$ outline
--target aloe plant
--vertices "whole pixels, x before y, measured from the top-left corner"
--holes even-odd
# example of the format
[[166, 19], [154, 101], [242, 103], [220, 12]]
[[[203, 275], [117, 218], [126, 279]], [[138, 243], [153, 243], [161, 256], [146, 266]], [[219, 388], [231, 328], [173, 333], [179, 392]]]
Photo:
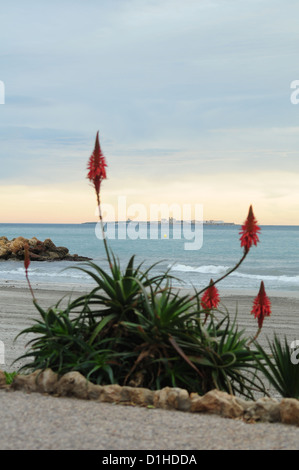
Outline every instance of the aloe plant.
[[270, 350], [270, 353], [265, 350], [260, 344], [255, 343], [259, 355], [255, 359], [258, 368], [269, 381], [269, 382], [283, 398], [295, 398], [299, 399], [299, 369], [298, 364], [294, 364], [291, 359], [291, 355], [290, 346], [286, 337], [286, 335], [282, 341], [275, 333], [273, 341], [271, 341], [267, 338], [268, 345]]

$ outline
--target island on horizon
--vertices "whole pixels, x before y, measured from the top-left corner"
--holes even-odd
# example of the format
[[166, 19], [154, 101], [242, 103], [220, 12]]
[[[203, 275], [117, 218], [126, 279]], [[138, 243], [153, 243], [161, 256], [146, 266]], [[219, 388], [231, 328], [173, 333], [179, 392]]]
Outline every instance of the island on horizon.
[[[142, 221], [130, 219], [124, 220], [109, 221], [104, 223], [126, 223], [128, 224], [132, 222], [139, 223], [145, 223], [149, 224], [152, 223], [163, 224], [178, 225], [184, 223], [198, 224], [209, 225], [231, 226], [237, 225], [233, 222], [225, 222], [221, 220], [206, 220], [202, 221], [192, 220], [178, 220], [171, 218], [167, 219], [163, 219], [155, 221]], [[82, 222], [82, 224], [98, 224], [98, 220], [93, 222]]]

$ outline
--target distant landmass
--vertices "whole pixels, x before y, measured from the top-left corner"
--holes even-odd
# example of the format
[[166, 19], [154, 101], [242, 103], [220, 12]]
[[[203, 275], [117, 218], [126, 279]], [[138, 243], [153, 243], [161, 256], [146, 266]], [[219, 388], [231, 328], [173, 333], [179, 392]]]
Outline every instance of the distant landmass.
[[[188, 221], [181, 220], [163, 219], [160, 221], [136, 221], [129, 219], [125, 221], [121, 221], [109, 222], [107, 223], [126, 223], [128, 224], [132, 222], [139, 223], [145, 223], [149, 224], [152, 223], [156, 223], [160, 225], [163, 224], [178, 225], [184, 223], [198, 224], [209, 225], [211, 225], [232, 226], [236, 224], [232, 222], [226, 222], [219, 220], [208, 220], [202, 221], [204, 222], [194, 220]], [[84, 222], [81, 224], [96, 224], [99, 222]]]

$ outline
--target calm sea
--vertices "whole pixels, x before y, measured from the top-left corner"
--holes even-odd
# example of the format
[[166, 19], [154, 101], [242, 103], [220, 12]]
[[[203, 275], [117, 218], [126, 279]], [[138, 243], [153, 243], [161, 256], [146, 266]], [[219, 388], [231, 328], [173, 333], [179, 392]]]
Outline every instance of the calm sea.
[[[211, 279], [215, 280], [236, 264], [242, 255], [239, 239], [240, 226], [219, 226], [203, 225], [203, 246], [197, 250], [184, 250], [186, 240], [183, 236], [175, 238], [174, 232], [181, 227], [175, 227], [167, 234], [162, 231], [157, 239], [151, 239], [145, 228], [144, 239], [109, 239], [109, 244], [114, 253], [119, 259], [122, 267], [134, 253], [137, 263], [143, 262], [144, 269], [159, 261], [152, 274], [170, 269], [172, 274], [181, 280], [183, 284], [178, 281], [173, 283], [187, 287], [204, 288]], [[259, 245], [251, 249], [245, 261], [238, 270], [218, 285], [224, 289], [258, 290], [261, 280], [265, 282], [266, 290], [299, 291], [299, 226], [262, 226]], [[0, 236], [5, 236], [10, 239], [20, 236], [30, 238], [34, 236], [43, 241], [49, 237], [58, 246], [66, 246], [71, 253], [89, 257], [103, 267], [108, 269], [102, 240], [96, 237], [95, 224], [0, 224]], [[90, 283], [91, 279], [83, 273], [75, 269], [65, 269], [82, 263], [61, 262], [32, 262], [29, 271], [32, 282], [58, 282], [63, 284]], [[25, 280], [23, 263], [19, 261], [0, 261], [0, 282], [9, 281]]]

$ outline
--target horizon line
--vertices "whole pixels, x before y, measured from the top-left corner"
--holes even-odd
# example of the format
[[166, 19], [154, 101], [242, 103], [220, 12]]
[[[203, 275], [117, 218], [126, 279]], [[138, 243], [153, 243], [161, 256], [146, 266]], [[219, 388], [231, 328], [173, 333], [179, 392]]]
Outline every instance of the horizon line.
[[[96, 221], [92, 222], [0, 222], [0, 225], [90, 225], [100, 223], [100, 221]], [[243, 223], [226, 222], [220, 223], [208, 223], [202, 222], [203, 225], [216, 226], [236, 226], [243, 225]], [[281, 223], [275, 224], [261, 224], [257, 224], [262, 227], [273, 226], [281, 226], [298, 227], [299, 223], [297, 224], [285, 224]], [[128, 222], [143, 223], [162, 223], [159, 220], [155, 221], [135, 221], [133, 220]], [[104, 223], [110, 223], [127, 222], [129, 221], [108, 221]], [[177, 224], [184, 221], [184, 220], [180, 220], [182, 221], [177, 221]], [[186, 219], [185, 222], [194, 222]], [[176, 225], [174, 224], [168, 223], [171, 225]], [[200, 223], [200, 221], [194, 221]]]

